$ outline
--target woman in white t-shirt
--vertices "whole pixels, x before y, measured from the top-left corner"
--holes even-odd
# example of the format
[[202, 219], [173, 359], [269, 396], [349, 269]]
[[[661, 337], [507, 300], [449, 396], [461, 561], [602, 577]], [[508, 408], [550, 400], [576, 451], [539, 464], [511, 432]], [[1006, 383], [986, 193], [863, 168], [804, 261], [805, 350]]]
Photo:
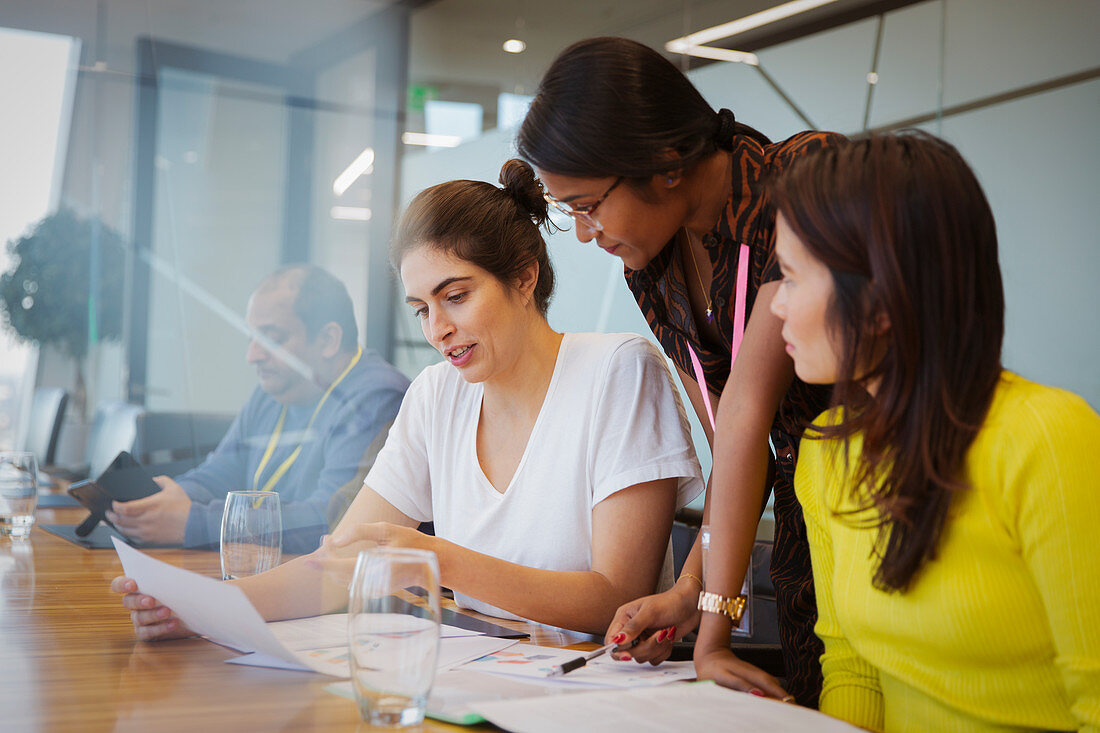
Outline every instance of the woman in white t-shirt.
[[[268, 621], [338, 610], [346, 603], [352, 559], [359, 550], [378, 542], [433, 550], [438, 555], [442, 584], [454, 590], [457, 604], [500, 617], [527, 619], [566, 628], [602, 634], [619, 605], [655, 590], [665, 560], [673, 513], [702, 490], [701, 473], [691, 442], [686, 417], [661, 353], [642, 337], [617, 334], [560, 334], [549, 326], [546, 317], [554, 278], [539, 226], [546, 221], [546, 203], [526, 164], [511, 160], [501, 171], [502, 189], [484, 182], [454, 181], [429, 188], [413, 200], [399, 225], [392, 254], [410, 306], [419, 318], [426, 340], [447, 359], [424, 370], [409, 389], [395, 423], [363, 487], [334, 532], [316, 552], [258, 576], [235, 581]], [[139, 638], [165, 638], [187, 633], [180, 622], [127, 578], [116, 578], [112, 585], [132, 611]], [[434, 521], [436, 536], [423, 535], [415, 529], [423, 521]]]

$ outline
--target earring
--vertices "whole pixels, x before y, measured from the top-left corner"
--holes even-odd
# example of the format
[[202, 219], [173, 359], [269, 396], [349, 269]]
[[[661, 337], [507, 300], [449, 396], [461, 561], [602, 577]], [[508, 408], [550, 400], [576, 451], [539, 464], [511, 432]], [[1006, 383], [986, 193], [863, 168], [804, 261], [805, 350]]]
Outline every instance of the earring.
[[667, 180], [669, 185], [672, 185], [674, 182], [674, 177], [670, 175]]

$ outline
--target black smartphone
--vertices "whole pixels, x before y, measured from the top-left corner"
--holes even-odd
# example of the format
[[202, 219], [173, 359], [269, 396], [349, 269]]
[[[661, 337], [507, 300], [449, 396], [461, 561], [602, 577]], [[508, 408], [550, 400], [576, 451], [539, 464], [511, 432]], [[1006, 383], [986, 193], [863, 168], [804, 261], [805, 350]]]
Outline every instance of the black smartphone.
[[112, 501], [130, 501], [152, 495], [161, 490], [147, 470], [126, 451], [122, 451], [98, 478], [74, 483], [67, 492], [83, 505], [91, 512], [89, 516], [74, 532], [79, 536], [87, 536], [101, 520], [116, 530], [106, 518], [105, 513], [110, 510]]
[[111, 506], [112, 500], [94, 480], [89, 479], [73, 483], [66, 491], [95, 516], [102, 518]]

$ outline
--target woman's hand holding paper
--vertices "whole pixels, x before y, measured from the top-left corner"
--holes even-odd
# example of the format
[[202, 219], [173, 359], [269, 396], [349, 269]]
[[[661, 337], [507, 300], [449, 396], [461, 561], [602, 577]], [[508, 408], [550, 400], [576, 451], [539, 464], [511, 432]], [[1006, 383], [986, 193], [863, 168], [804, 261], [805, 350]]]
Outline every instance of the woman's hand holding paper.
[[161, 605], [155, 598], [140, 593], [136, 582], [128, 577], [120, 576], [113, 579], [110, 589], [116, 593], [123, 594], [122, 603], [131, 613], [131, 618], [138, 638], [143, 641], [150, 641], [183, 638], [195, 635], [168, 607]]

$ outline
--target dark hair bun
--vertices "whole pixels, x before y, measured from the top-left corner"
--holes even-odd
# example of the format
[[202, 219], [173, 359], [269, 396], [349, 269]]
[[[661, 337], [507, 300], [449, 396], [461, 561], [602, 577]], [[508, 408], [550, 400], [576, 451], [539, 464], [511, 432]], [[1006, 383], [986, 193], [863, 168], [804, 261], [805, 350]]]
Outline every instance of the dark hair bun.
[[505, 192], [511, 197], [522, 212], [529, 216], [539, 227], [547, 221], [548, 215], [547, 203], [543, 196], [542, 186], [536, 177], [533, 168], [525, 161], [518, 159], [510, 159], [504, 163], [501, 169], [499, 180]]

